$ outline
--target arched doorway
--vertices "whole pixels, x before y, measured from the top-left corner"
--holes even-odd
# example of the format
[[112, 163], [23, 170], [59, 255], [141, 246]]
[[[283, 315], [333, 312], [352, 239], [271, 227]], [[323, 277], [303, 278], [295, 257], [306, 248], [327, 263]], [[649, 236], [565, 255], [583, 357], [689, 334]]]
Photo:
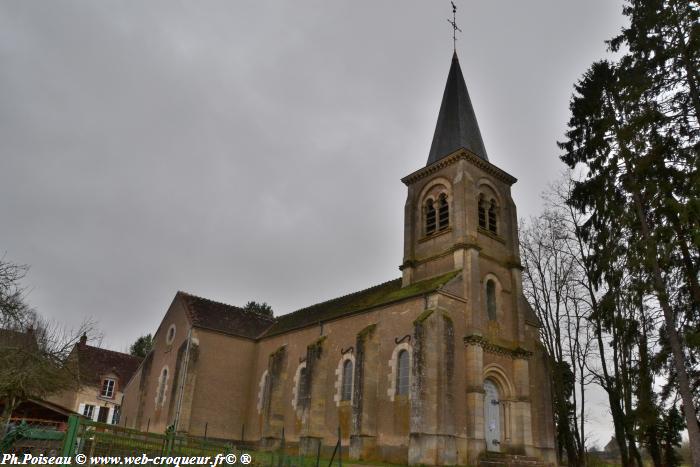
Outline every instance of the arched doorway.
[[497, 387], [490, 379], [484, 380], [484, 425], [486, 445], [487, 451], [500, 452], [501, 436], [501, 430], [500, 423], [501, 419], [500, 410], [501, 406], [499, 392]]

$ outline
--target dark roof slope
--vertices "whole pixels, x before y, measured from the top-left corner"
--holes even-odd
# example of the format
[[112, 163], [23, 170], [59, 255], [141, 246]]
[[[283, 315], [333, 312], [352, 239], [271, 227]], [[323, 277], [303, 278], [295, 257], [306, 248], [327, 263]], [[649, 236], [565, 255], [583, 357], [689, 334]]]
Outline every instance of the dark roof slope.
[[436, 125], [427, 165], [431, 164], [462, 148], [467, 149], [482, 159], [488, 161], [488, 159], [475, 114], [457, 56], [455, 51], [453, 56]]
[[321, 303], [307, 307], [285, 315], [278, 317], [276, 321], [261, 337], [266, 337], [282, 333], [332, 319], [363, 311], [376, 307], [437, 290], [459, 274], [459, 270], [433, 278], [418, 282], [403, 288], [401, 286], [401, 278], [386, 282], [370, 288]]
[[254, 339], [272, 325], [273, 319], [245, 309], [196, 296], [180, 291], [177, 295], [183, 302], [193, 326], [216, 331], [231, 335], [247, 338]]
[[25, 349], [32, 348], [36, 348], [38, 344], [37, 343], [36, 338], [31, 331], [26, 331], [26, 332], [8, 329], [0, 329], [0, 348], [20, 348]]
[[528, 323], [538, 327], [542, 327], [542, 324], [538, 317], [536, 313], [531, 306], [524, 294], [521, 294], [520, 298], [522, 306], [525, 312], [525, 321]]
[[101, 380], [102, 376], [108, 373], [115, 373], [120, 379], [122, 384], [126, 384], [131, 378], [141, 362], [141, 358], [127, 354], [97, 347], [91, 346], [84, 343], [78, 343], [75, 348], [78, 360], [78, 366], [81, 383], [86, 384], [101, 384]]

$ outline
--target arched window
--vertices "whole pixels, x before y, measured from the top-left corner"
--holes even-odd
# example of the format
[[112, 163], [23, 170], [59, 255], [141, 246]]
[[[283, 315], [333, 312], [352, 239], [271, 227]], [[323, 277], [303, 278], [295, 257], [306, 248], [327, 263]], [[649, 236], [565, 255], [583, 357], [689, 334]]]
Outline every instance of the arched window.
[[300, 369], [299, 373], [299, 377], [297, 385], [297, 408], [302, 407], [309, 398], [309, 391], [307, 373], [307, 369], [305, 366]]
[[496, 320], [497, 316], [496, 307], [496, 289], [494, 280], [489, 279], [486, 283], [486, 304], [487, 312], [489, 320]]
[[447, 195], [443, 193], [439, 196], [438, 203], [438, 220], [439, 230], [446, 229], [449, 225], [449, 207], [447, 199]]
[[266, 370], [262, 377], [261, 386], [260, 399], [258, 405], [258, 411], [261, 412], [265, 407], [268, 403], [268, 401], [270, 394], [270, 389], [271, 383], [269, 374]]
[[426, 235], [429, 235], [435, 232], [436, 228], [436, 212], [433, 200], [429, 199], [426, 203], [425, 211], [426, 227]]
[[497, 208], [495, 200], [491, 200], [490, 205], [488, 211], [488, 230], [493, 233], [497, 235]]
[[409, 355], [408, 351], [404, 349], [399, 352], [397, 356], [396, 386], [396, 395], [407, 395], [409, 390]]
[[156, 399], [156, 405], [164, 405], [166, 394], [165, 396], [168, 376], [168, 370], [166, 366], [162, 370], [158, 388]]
[[486, 213], [486, 203], [482, 195], [480, 195], [478, 201], [478, 221], [479, 227], [485, 229], [487, 228]]
[[341, 400], [348, 401], [352, 399], [353, 381], [353, 362], [349, 359], [344, 362], [343, 366], [342, 375], [342, 381]]

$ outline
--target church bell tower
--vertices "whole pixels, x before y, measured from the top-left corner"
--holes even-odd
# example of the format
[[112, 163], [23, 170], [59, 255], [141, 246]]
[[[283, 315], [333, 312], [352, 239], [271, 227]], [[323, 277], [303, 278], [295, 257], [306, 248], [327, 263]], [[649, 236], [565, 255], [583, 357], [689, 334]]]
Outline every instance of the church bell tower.
[[[473, 328], [482, 333], [492, 320], [492, 326], [517, 341], [523, 339], [522, 294], [516, 208], [511, 196], [511, 187], [517, 180], [489, 161], [456, 51], [452, 58], [426, 166], [401, 179], [408, 189], [405, 207], [404, 238], [404, 255], [401, 267], [404, 286], [454, 270], [462, 270], [463, 284], [463, 295], [468, 301], [468, 314]], [[512, 309], [516, 313], [506, 313], [505, 309]]]

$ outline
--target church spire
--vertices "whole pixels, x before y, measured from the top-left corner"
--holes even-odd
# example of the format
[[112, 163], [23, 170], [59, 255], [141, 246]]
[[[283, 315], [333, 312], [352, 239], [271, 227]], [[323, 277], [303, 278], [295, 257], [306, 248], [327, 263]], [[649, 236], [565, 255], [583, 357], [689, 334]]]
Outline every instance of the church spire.
[[461, 148], [467, 149], [479, 157], [488, 161], [486, 152], [476, 118], [462, 73], [457, 55], [455, 50], [447, 80], [427, 164], [431, 164]]

